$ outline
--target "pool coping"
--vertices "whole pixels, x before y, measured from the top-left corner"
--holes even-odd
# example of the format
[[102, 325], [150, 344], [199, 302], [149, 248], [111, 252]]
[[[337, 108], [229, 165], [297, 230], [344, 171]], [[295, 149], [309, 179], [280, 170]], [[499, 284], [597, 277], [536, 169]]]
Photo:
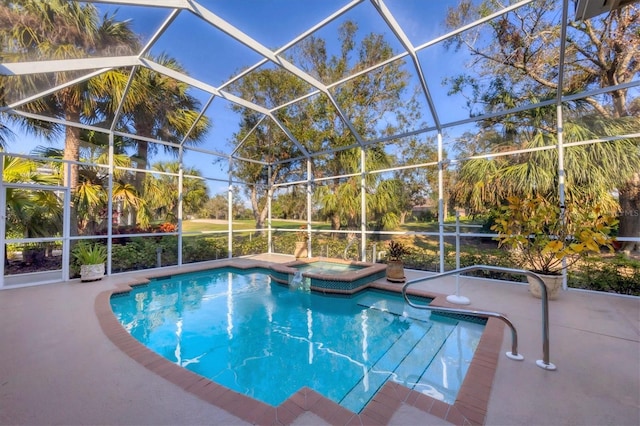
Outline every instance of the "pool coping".
[[[181, 367], [150, 350], [129, 334], [116, 318], [111, 308], [110, 299], [113, 294], [126, 293], [136, 286], [149, 283], [151, 279], [177, 274], [164, 271], [151, 271], [143, 277], [138, 277], [116, 284], [116, 288], [102, 292], [95, 298], [94, 309], [101, 328], [110, 341], [126, 354], [144, 367], [199, 398], [220, 408], [250, 423], [264, 425], [290, 424], [308, 410], [331, 424], [358, 425], [387, 425], [395, 413], [404, 403], [456, 425], [483, 425], [485, 420], [492, 382], [494, 378], [503, 337], [504, 323], [495, 318], [489, 318], [455, 402], [451, 405], [435, 399], [388, 380], [359, 414], [353, 412], [326, 398], [312, 389], [303, 387], [277, 408], [227, 388], [197, 374]], [[239, 262], [229, 259], [216, 264], [193, 268], [189, 272], [228, 267], [243, 269], [264, 268], [274, 264], [262, 261]], [[443, 294], [417, 290], [410, 294], [431, 298], [433, 306], [453, 307]], [[401, 291], [402, 285], [389, 283], [373, 282], [366, 287], [396, 292]]]

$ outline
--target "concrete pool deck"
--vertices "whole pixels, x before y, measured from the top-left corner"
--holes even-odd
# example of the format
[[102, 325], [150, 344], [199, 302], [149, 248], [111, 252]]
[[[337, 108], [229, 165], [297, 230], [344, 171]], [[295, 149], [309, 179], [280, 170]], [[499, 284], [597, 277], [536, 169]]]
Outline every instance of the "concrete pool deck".
[[[201, 399], [143, 366], [126, 354], [103, 333], [94, 306], [100, 294], [138, 276], [150, 276], [150, 271], [114, 276], [92, 283], [68, 282], [0, 291], [0, 424], [249, 424], [245, 420]], [[518, 329], [519, 351], [526, 357], [523, 362], [509, 360], [504, 354], [511, 349], [510, 335], [506, 327], [491, 388], [487, 388], [488, 401], [484, 423], [490, 425], [570, 425], [640, 425], [640, 299], [573, 291], [563, 292], [557, 300], [550, 302], [550, 361], [557, 366], [557, 371], [544, 371], [534, 363], [542, 357], [540, 301], [528, 295], [526, 286], [479, 279], [461, 278], [461, 294], [471, 299], [469, 309], [498, 311], [507, 314]], [[387, 424], [404, 425], [450, 424], [440, 416], [428, 414], [408, 400], [384, 415]], [[332, 423], [315, 411], [301, 411], [282, 423], [298, 425], [319, 425]], [[450, 295], [456, 290], [454, 278], [417, 284], [427, 291]], [[292, 260], [286, 256], [258, 256], [257, 259], [282, 262]], [[407, 270], [407, 278], [419, 277], [424, 272]], [[352, 418], [349, 424], [368, 424], [367, 419]], [[183, 267], [181, 271], [203, 268], [201, 264]], [[470, 424], [475, 422], [457, 418], [455, 423]]]

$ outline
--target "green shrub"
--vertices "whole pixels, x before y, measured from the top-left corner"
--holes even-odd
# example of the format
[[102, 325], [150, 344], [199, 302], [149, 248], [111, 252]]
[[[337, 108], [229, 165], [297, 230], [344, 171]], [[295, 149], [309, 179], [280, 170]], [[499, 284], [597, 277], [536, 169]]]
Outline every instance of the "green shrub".
[[594, 258], [596, 257], [589, 258], [577, 268], [573, 268], [570, 272], [568, 278], [568, 285], [573, 288], [577, 288], [615, 293], [629, 295], [640, 296], [640, 261], [626, 258], [622, 255], [618, 255], [609, 259]]
[[227, 257], [227, 250], [226, 237], [195, 236], [194, 237], [183, 238], [183, 263], [189, 263], [213, 260]]
[[124, 244], [114, 244], [112, 247], [112, 272], [119, 272], [148, 269], [154, 268], [158, 266], [157, 257], [157, 249], [162, 248], [161, 259], [161, 266], [177, 265], [177, 237], [172, 236], [150, 238], [140, 237], [133, 237]]
[[107, 248], [104, 244], [95, 243], [95, 244], [82, 241], [77, 243], [73, 249], [72, 254], [73, 258], [77, 261], [79, 265], [92, 265], [104, 263], [107, 259]]
[[[234, 256], [238, 256], [265, 253], [268, 251], [268, 244], [267, 235], [262, 235], [240, 236], [234, 238], [233, 243]], [[294, 233], [290, 233], [294, 239], [295, 239]]]

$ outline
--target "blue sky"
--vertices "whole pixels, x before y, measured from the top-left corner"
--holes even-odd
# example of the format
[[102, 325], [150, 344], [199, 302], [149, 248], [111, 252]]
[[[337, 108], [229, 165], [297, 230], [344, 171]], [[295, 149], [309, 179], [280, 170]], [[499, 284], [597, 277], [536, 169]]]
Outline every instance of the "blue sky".
[[[257, 63], [262, 57], [184, 10], [169, 29], [151, 49], [151, 54], [156, 55], [164, 52], [177, 59], [191, 75], [217, 87], [241, 69]], [[260, 0], [202, 0], [200, 3], [269, 49], [277, 49], [346, 4], [347, 0]], [[415, 47], [446, 32], [442, 24], [448, 6], [458, 1], [386, 0], [386, 4]], [[447, 97], [446, 90], [441, 84], [443, 78], [461, 69], [463, 62], [448, 55], [437, 45], [423, 50], [419, 54], [441, 121], [449, 121], [468, 117], [468, 112], [462, 107], [464, 100]], [[360, 28], [360, 36], [370, 32], [381, 33], [398, 54], [402, 49], [401, 45], [369, 2], [365, 1], [318, 32], [315, 36], [327, 39], [328, 55], [338, 53], [337, 27], [347, 19], [355, 20]], [[203, 146], [216, 151], [229, 152], [230, 146], [228, 142], [237, 128], [238, 117], [231, 112], [226, 101], [216, 99], [206, 114], [214, 126]], [[117, 19], [131, 19], [132, 27], [147, 41], [170, 13], [163, 8], [145, 8], [120, 5], [116, 7], [97, 4], [102, 13], [116, 11]], [[204, 155], [190, 152], [186, 157], [186, 163], [199, 169], [207, 176], [226, 179], [226, 163], [220, 168]], [[225, 191], [226, 184], [209, 183], [211, 195]], [[194, 88], [191, 93], [204, 104], [210, 95]], [[43, 142], [19, 144], [26, 152], [29, 147]], [[423, 115], [429, 116], [425, 105]], [[427, 118], [428, 124], [433, 124], [433, 119]], [[159, 161], [163, 158], [159, 156], [153, 160]], [[419, 84], [415, 78], [412, 84]]]

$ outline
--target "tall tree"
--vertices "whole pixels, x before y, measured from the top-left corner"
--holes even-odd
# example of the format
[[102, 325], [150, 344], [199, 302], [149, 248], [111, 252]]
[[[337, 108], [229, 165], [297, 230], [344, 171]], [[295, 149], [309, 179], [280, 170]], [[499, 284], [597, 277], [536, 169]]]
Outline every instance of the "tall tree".
[[[469, 97], [469, 106], [472, 114], [493, 112], [554, 97], [558, 87], [557, 71], [560, 52], [560, 2], [545, 0], [534, 2], [461, 34], [449, 42], [449, 47], [466, 49], [472, 58], [469, 69], [478, 70], [476, 75], [466, 73], [447, 80], [453, 92], [466, 93]], [[569, 22], [565, 53], [564, 94], [575, 94], [601, 87], [622, 85], [638, 77], [640, 66], [640, 5], [630, 4], [622, 8], [589, 20]], [[575, 131], [574, 135], [605, 137], [622, 127], [637, 132], [640, 124], [633, 112], [638, 103], [637, 99], [629, 99], [630, 91], [624, 86], [604, 95], [588, 96], [567, 104], [565, 111], [565, 133], [572, 123], [582, 123], [583, 129]], [[622, 146], [614, 148], [611, 142], [605, 159], [587, 154], [600, 148], [586, 148], [573, 158], [580, 162], [567, 173], [577, 173], [574, 183], [580, 182], [582, 172], [594, 164], [614, 168], [605, 173], [617, 173], [608, 190], [617, 190], [622, 212], [640, 211], [640, 173], [623, 165], [637, 163], [640, 143], [637, 139], [618, 141]], [[512, 147], [530, 146], [540, 139], [539, 132], [555, 133], [555, 115], [548, 116], [544, 108], [500, 117], [482, 122], [480, 136], [507, 146], [498, 147], [493, 143], [486, 148], [491, 151], [504, 151]], [[498, 6], [498, 1], [488, 0], [475, 4], [467, 0], [462, 0], [457, 8], [449, 10], [446, 23], [451, 29], [490, 13]], [[619, 235], [640, 238], [640, 221], [632, 215], [621, 214]], [[527, 178], [530, 187], [538, 184], [532, 177], [542, 178], [542, 170], [534, 164], [521, 165], [517, 178]], [[475, 195], [493, 197], [496, 193], [482, 188], [479, 182]], [[532, 153], [511, 161], [520, 164], [537, 155]], [[640, 245], [631, 243], [625, 248], [638, 250]], [[566, 151], [568, 156], [580, 149], [576, 147]], [[485, 161], [479, 168], [496, 166]], [[600, 119], [588, 118], [596, 114]], [[504, 177], [498, 182], [506, 183]], [[606, 119], [610, 124], [601, 124]], [[510, 182], [515, 185], [525, 183]]]
[[[541, 195], [558, 203], [558, 153], [554, 148], [513, 155], [497, 156], [485, 159], [470, 159], [460, 166], [451, 192], [455, 203], [468, 208], [474, 213], [482, 213], [506, 200], [510, 196], [522, 197], [526, 194]], [[565, 190], [567, 200], [600, 207], [612, 212], [616, 211], [619, 206], [612, 194], [612, 188], [626, 183], [627, 177], [640, 169], [640, 157], [637, 153], [638, 145], [629, 140], [575, 146], [565, 148], [566, 185]], [[598, 116], [590, 116], [566, 125], [564, 131], [566, 142], [594, 139], [603, 134], [624, 134], [634, 132], [639, 124], [637, 119], [630, 117], [613, 120], [603, 120]], [[539, 132], [521, 140], [520, 148], [548, 148], [556, 143], [555, 134]], [[468, 135], [472, 140], [476, 135]], [[511, 145], [502, 147], [507, 150]]]
[[[49, 190], [14, 188], [6, 188], [7, 232], [14, 238], [27, 238], [59, 236], [62, 231], [62, 201], [54, 191]], [[3, 156], [3, 180], [12, 183], [22, 183], [54, 186], [59, 184], [59, 176], [48, 173], [42, 173], [39, 169], [40, 164], [23, 158], [17, 157]]]
[[[320, 95], [278, 110], [277, 117], [305, 147], [311, 153], [334, 149], [342, 149], [330, 154], [312, 158], [312, 172], [315, 177], [335, 176], [360, 172], [360, 149], [345, 147], [357, 145], [357, 140], [338, 112], [326, 96]], [[353, 79], [332, 89], [332, 95], [359, 135], [366, 139], [395, 131], [390, 127], [380, 130], [379, 124], [385, 114], [395, 113], [397, 123], [404, 122], [397, 117], [407, 114], [407, 107], [404, 101], [409, 76], [402, 69], [403, 61], [395, 61], [387, 66]], [[337, 81], [393, 56], [392, 50], [380, 34], [367, 34], [360, 43], [356, 42], [357, 25], [348, 21], [339, 28], [340, 53], [329, 57], [324, 39], [309, 37], [291, 52], [292, 61], [318, 80], [326, 82]], [[253, 132], [249, 138], [243, 139], [258, 122], [259, 116], [249, 111], [244, 111], [243, 122], [235, 140], [244, 140], [242, 149], [245, 154], [274, 164], [271, 168], [271, 183], [279, 183], [288, 179], [305, 178], [305, 162], [293, 164], [274, 161], [279, 160], [301, 156], [301, 152], [287, 140], [286, 136], [272, 123], [265, 123]], [[259, 103], [267, 105], [278, 105], [306, 94], [309, 90], [309, 86], [283, 69], [255, 71], [236, 84], [235, 89]], [[322, 213], [331, 219], [332, 229], [340, 229], [341, 225], [356, 226], [359, 217], [360, 189], [360, 178], [334, 179], [321, 187], [324, 192], [316, 194], [322, 205]], [[248, 182], [259, 184], [250, 186], [252, 203], [261, 213], [255, 212], [257, 229], [262, 226], [266, 212], [264, 191], [261, 204], [255, 203], [253, 194], [259, 189], [268, 190], [267, 167], [254, 163], [238, 165], [236, 169], [238, 176]], [[382, 148], [372, 147], [365, 150], [368, 170], [390, 165], [390, 159]], [[367, 188], [375, 188], [377, 177], [369, 174], [367, 181]]]
[[[400, 212], [400, 222], [404, 223], [406, 217], [412, 210], [415, 206], [424, 205], [428, 199], [432, 199], [437, 196], [437, 168], [435, 167], [427, 168], [422, 167], [409, 169], [402, 169], [394, 172], [395, 177], [402, 182], [400, 189], [401, 191], [396, 201]], [[426, 137], [424, 141], [417, 138], [411, 138], [406, 142], [401, 144], [401, 149], [399, 154], [401, 165], [411, 165], [437, 162], [437, 151], [435, 141], [433, 137]], [[445, 201], [445, 208], [447, 204]]]
[[[201, 105], [197, 98], [189, 93], [189, 85], [146, 68], [139, 68], [133, 82], [132, 87], [124, 101], [123, 105], [122, 116], [119, 122], [119, 129], [148, 138], [156, 139], [177, 144], [181, 143], [186, 136], [186, 145], [202, 142], [204, 136], [210, 127], [210, 121], [204, 116], [198, 120]], [[135, 160], [139, 169], [147, 169], [149, 157], [157, 153], [157, 145], [151, 145], [145, 140], [137, 139], [129, 142], [135, 144], [137, 150]], [[163, 54], [153, 60], [170, 69], [186, 74], [186, 72], [175, 58]], [[136, 186], [139, 191], [143, 190], [144, 173], [137, 173]], [[177, 155], [177, 149], [164, 145], [165, 153]], [[109, 97], [105, 102], [118, 102], [119, 98]], [[116, 105], [110, 105], [108, 110], [114, 110]], [[121, 90], [124, 90], [124, 84], [121, 84]]]
[[[402, 131], [402, 126], [408, 123], [407, 115], [419, 120], [412, 98], [415, 94], [408, 91], [409, 74], [403, 69], [404, 61], [394, 61], [388, 65], [352, 79], [332, 89], [334, 98], [359, 135], [365, 140]], [[338, 81], [372, 65], [393, 57], [393, 50], [381, 34], [372, 33], [365, 35], [360, 43], [356, 43], [357, 24], [348, 20], [339, 29], [338, 37], [341, 45], [339, 54], [328, 57], [325, 40], [313, 37], [306, 38], [298, 50], [298, 61], [304, 69], [322, 81], [331, 82]], [[317, 138], [311, 146], [312, 151], [331, 149], [341, 150], [327, 156], [313, 158], [313, 172], [315, 176], [338, 176], [360, 172], [360, 149], [343, 149], [357, 143], [355, 137], [326, 98], [318, 98], [319, 110], [324, 114], [315, 118], [317, 127], [324, 130], [323, 137]], [[352, 177], [344, 179], [333, 179], [321, 187], [318, 196], [321, 201], [323, 214], [330, 219], [332, 229], [339, 229], [343, 224], [353, 229], [360, 223], [360, 177]], [[373, 216], [382, 204], [393, 205], [390, 201], [394, 186], [381, 182], [380, 175], [368, 174], [366, 178], [368, 214]], [[367, 170], [373, 170], [390, 166], [393, 160], [381, 145], [366, 147], [365, 158]], [[380, 129], [379, 123], [384, 121], [384, 114], [394, 114], [395, 125]], [[385, 223], [397, 223], [397, 219], [386, 216]]]
[[[145, 181], [145, 189], [144, 193], [145, 205], [149, 210], [152, 218], [176, 223], [178, 215], [179, 189], [178, 174], [180, 170], [180, 163], [175, 162], [160, 162], [154, 165], [152, 170], [160, 173], [156, 175], [147, 174]], [[207, 187], [205, 181], [197, 178], [201, 173], [193, 167], [184, 169], [184, 174], [196, 177], [184, 177], [182, 193], [183, 211], [189, 215], [200, 210], [208, 200]]]
[[[131, 54], [138, 47], [138, 40], [126, 21], [117, 21], [114, 15], [99, 18], [98, 11], [93, 5], [61, 0], [4, 0], [0, 5], [0, 30], [1, 54], [13, 61], [22, 61], [42, 59], [62, 59]], [[76, 123], [91, 123], [100, 119], [102, 115], [97, 109], [99, 99], [113, 94], [114, 88], [110, 83], [112, 71], [62, 90], [28, 104], [25, 108], [33, 112], [42, 113]], [[36, 93], [44, 88], [54, 87], [81, 75], [77, 72], [62, 72], [49, 74], [14, 78], [7, 81], [5, 89], [19, 96]], [[52, 130], [65, 133], [64, 160], [79, 161], [81, 141], [80, 129], [73, 126], [54, 125]], [[78, 185], [78, 166], [69, 162], [70, 174], [64, 173], [65, 184], [74, 192]], [[72, 204], [72, 221], [76, 218]], [[78, 229], [72, 222], [72, 233]]]
[[[109, 195], [108, 191], [109, 169], [105, 166], [109, 164], [108, 145], [100, 142], [102, 138], [95, 138], [90, 135], [84, 135], [87, 139], [99, 143], [95, 146], [80, 148], [85, 152], [81, 155], [89, 164], [79, 164], [78, 169], [78, 183], [75, 193], [74, 202], [78, 234], [85, 235], [93, 235], [105, 232], [107, 227], [108, 210], [107, 208]], [[131, 183], [130, 173], [123, 168], [131, 169], [132, 163], [130, 157], [116, 150], [113, 159], [115, 167], [113, 175], [113, 183], [112, 194], [114, 202], [114, 217], [119, 220], [119, 216], [124, 213], [140, 209], [144, 203]], [[63, 159], [63, 150], [50, 147], [39, 146], [32, 150], [31, 154], [42, 158]], [[53, 171], [52, 176], [57, 177], [62, 181], [63, 170], [61, 162], [51, 162], [48, 167]]]
[[[262, 114], [236, 105], [232, 108], [241, 114], [240, 128], [235, 137], [236, 143], [243, 141], [238, 153], [244, 158], [257, 159], [273, 165], [270, 169], [260, 163], [239, 161], [233, 163], [234, 176], [250, 184], [244, 188], [250, 201], [257, 229], [263, 229], [268, 213], [268, 185], [280, 183], [296, 177], [301, 178], [303, 167], [299, 164], [276, 162], [280, 159], [287, 159], [302, 156], [302, 152], [290, 142], [284, 132], [271, 119], [263, 119]], [[234, 84], [232, 89], [256, 103], [262, 105], [279, 105], [287, 101], [304, 95], [309, 88], [302, 81], [283, 69], [265, 69], [253, 72]], [[297, 134], [301, 132], [309, 137], [315, 137], [313, 130], [312, 112], [306, 111], [298, 105], [291, 105], [276, 112], [276, 117], [289, 127]]]

